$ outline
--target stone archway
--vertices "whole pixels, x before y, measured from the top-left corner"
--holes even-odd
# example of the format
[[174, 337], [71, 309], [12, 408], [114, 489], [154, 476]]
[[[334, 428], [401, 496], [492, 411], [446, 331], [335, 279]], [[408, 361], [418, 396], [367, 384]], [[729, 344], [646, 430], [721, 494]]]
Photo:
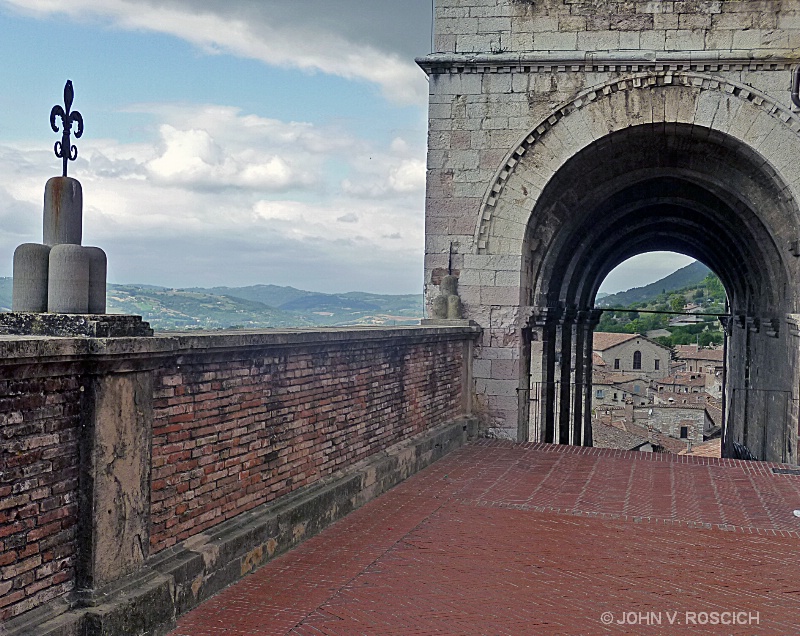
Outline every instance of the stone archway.
[[[796, 410], [798, 344], [793, 327], [798, 305], [800, 215], [796, 203], [800, 179], [792, 166], [800, 155], [800, 121], [790, 111], [751, 87], [704, 73], [663, 71], [616, 79], [584, 91], [539, 123], [505, 158], [483, 200], [475, 231], [474, 253], [486, 259], [521, 256], [519, 275], [507, 272], [481, 291], [494, 300], [486, 352], [491, 359], [512, 358], [504, 377], [492, 378], [486, 390], [503, 391], [510, 404], [512, 383], [517, 396], [517, 439], [528, 439], [528, 395], [531, 348], [538, 380], [548, 387], [543, 416], [547, 422], [544, 441], [587, 443], [588, 400], [585, 393], [590, 370], [594, 296], [603, 277], [615, 266], [636, 253], [658, 249], [678, 250], [705, 262], [721, 276], [731, 297], [730, 352], [731, 385], [740, 391], [730, 406], [730, 437], [750, 447], [760, 458], [796, 462], [797, 415]], [[789, 409], [777, 424], [764, 397], [770, 390], [790, 396]], [[582, 394], [569, 393], [565, 386], [584, 386]], [[501, 354], [513, 348], [515, 356]]]

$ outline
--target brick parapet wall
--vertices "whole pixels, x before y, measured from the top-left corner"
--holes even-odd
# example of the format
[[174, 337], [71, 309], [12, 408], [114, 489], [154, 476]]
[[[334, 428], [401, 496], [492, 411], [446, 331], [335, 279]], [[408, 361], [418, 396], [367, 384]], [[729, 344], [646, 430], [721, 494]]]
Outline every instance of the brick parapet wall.
[[243, 349], [182, 353], [156, 371], [153, 452], [151, 553], [155, 553], [234, 516], [319, 481], [390, 446], [464, 413], [463, 375], [465, 362], [464, 340], [411, 330], [392, 333], [380, 332], [380, 338], [348, 337], [325, 333], [300, 343], [267, 343]]
[[389, 328], [378, 328], [214, 333], [114, 339], [28, 338], [0, 337], [0, 624], [61, 598], [70, 599], [80, 564], [79, 515], [98, 514], [90, 501], [79, 511], [79, 485], [82, 451], [90, 447], [80, 436], [90, 378], [153, 374], [152, 530], [150, 554], [278, 497], [343, 471], [395, 444], [467, 412], [471, 343], [480, 330], [469, 327]]
[[[74, 587], [75, 571], [78, 472], [79, 377], [73, 374], [48, 377], [37, 374], [36, 367], [0, 365], [0, 623], [71, 591]], [[30, 372], [34, 377], [22, 377]]]

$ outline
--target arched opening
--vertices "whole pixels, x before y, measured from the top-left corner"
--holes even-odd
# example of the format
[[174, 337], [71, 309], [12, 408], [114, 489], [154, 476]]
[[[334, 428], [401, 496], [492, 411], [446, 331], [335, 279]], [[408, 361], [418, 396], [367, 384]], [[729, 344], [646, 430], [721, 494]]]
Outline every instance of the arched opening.
[[798, 211], [785, 185], [766, 161], [750, 147], [724, 134], [695, 125], [663, 124], [628, 127], [603, 137], [576, 154], [552, 176], [535, 203], [526, 231], [522, 285], [532, 310], [522, 350], [530, 356], [530, 385], [542, 388], [526, 402], [539, 412], [522, 411], [527, 422], [539, 422], [533, 438], [547, 442], [591, 445], [591, 387], [593, 334], [600, 317], [593, 304], [602, 280], [619, 264], [641, 252], [676, 251], [703, 262], [718, 274], [728, 292], [731, 319], [726, 321], [729, 346], [726, 352], [730, 390], [726, 398], [727, 425], [722, 454], [733, 457], [735, 444], [749, 450], [756, 458], [796, 462], [796, 353], [790, 345], [786, 315], [798, 312], [797, 290], [790, 283], [796, 274], [796, 259], [790, 252], [790, 240], [798, 227]]
[[717, 275], [703, 264], [679, 254], [658, 252], [635, 256], [614, 269], [603, 283], [601, 290], [620, 293], [598, 294], [595, 305], [602, 313], [593, 338], [591, 421], [593, 447], [720, 457], [724, 426], [726, 382], [725, 356], [727, 341], [724, 326], [729, 318], [727, 294]]

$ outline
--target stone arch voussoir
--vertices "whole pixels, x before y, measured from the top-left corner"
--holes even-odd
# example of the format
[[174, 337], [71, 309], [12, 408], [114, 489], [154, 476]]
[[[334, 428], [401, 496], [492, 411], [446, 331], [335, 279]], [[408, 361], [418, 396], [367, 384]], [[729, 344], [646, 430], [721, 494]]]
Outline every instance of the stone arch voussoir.
[[[532, 205], [550, 178], [569, 158], [606, 135], [628, 127], [659, 123], [675, 123], [690, 124], [728, 135], [751, 147], [762, 156], [775, 172], [781, 173], [799, 156], [780, 147], [788, 135], [800, 143], [800, 117], [762, 92], [739, 82], [703, 73], [688, 71], [642, 73], [600, 84], [582, 92], [556, 109], [520, 140], [503, 161], [483, 199], [476, 227], [474, 246], [477, 254], [504, 253], [503, 249], [493, 250], [493, 238], [498, 245], [508, 244], [510, 230], [527, 227]], [[763, 117], [769, 118], [773, 127], [766, 126], [761, 137], [752, 132], [744, 111], [748, 105]], [[590, 117], [590, 110], [606, 109], [605, 117]], [[788, 185], [796, 199], [800, 179]], [[526, 166], [526, 171], [520, 171], [521, 164]]]

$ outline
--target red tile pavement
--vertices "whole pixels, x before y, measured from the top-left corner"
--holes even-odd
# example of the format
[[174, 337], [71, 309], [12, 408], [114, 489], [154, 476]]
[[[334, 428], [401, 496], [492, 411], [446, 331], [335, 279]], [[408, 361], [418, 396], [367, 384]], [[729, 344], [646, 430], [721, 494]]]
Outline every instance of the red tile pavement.
[[791, 512], [800, 507], [800, 476], [772, 474], [771, 465], [725, 460], [486, 441], [463, 447], [184, 616], [171, 636], [347, 635], [700, 634], [800, 634], [800, 521]]

